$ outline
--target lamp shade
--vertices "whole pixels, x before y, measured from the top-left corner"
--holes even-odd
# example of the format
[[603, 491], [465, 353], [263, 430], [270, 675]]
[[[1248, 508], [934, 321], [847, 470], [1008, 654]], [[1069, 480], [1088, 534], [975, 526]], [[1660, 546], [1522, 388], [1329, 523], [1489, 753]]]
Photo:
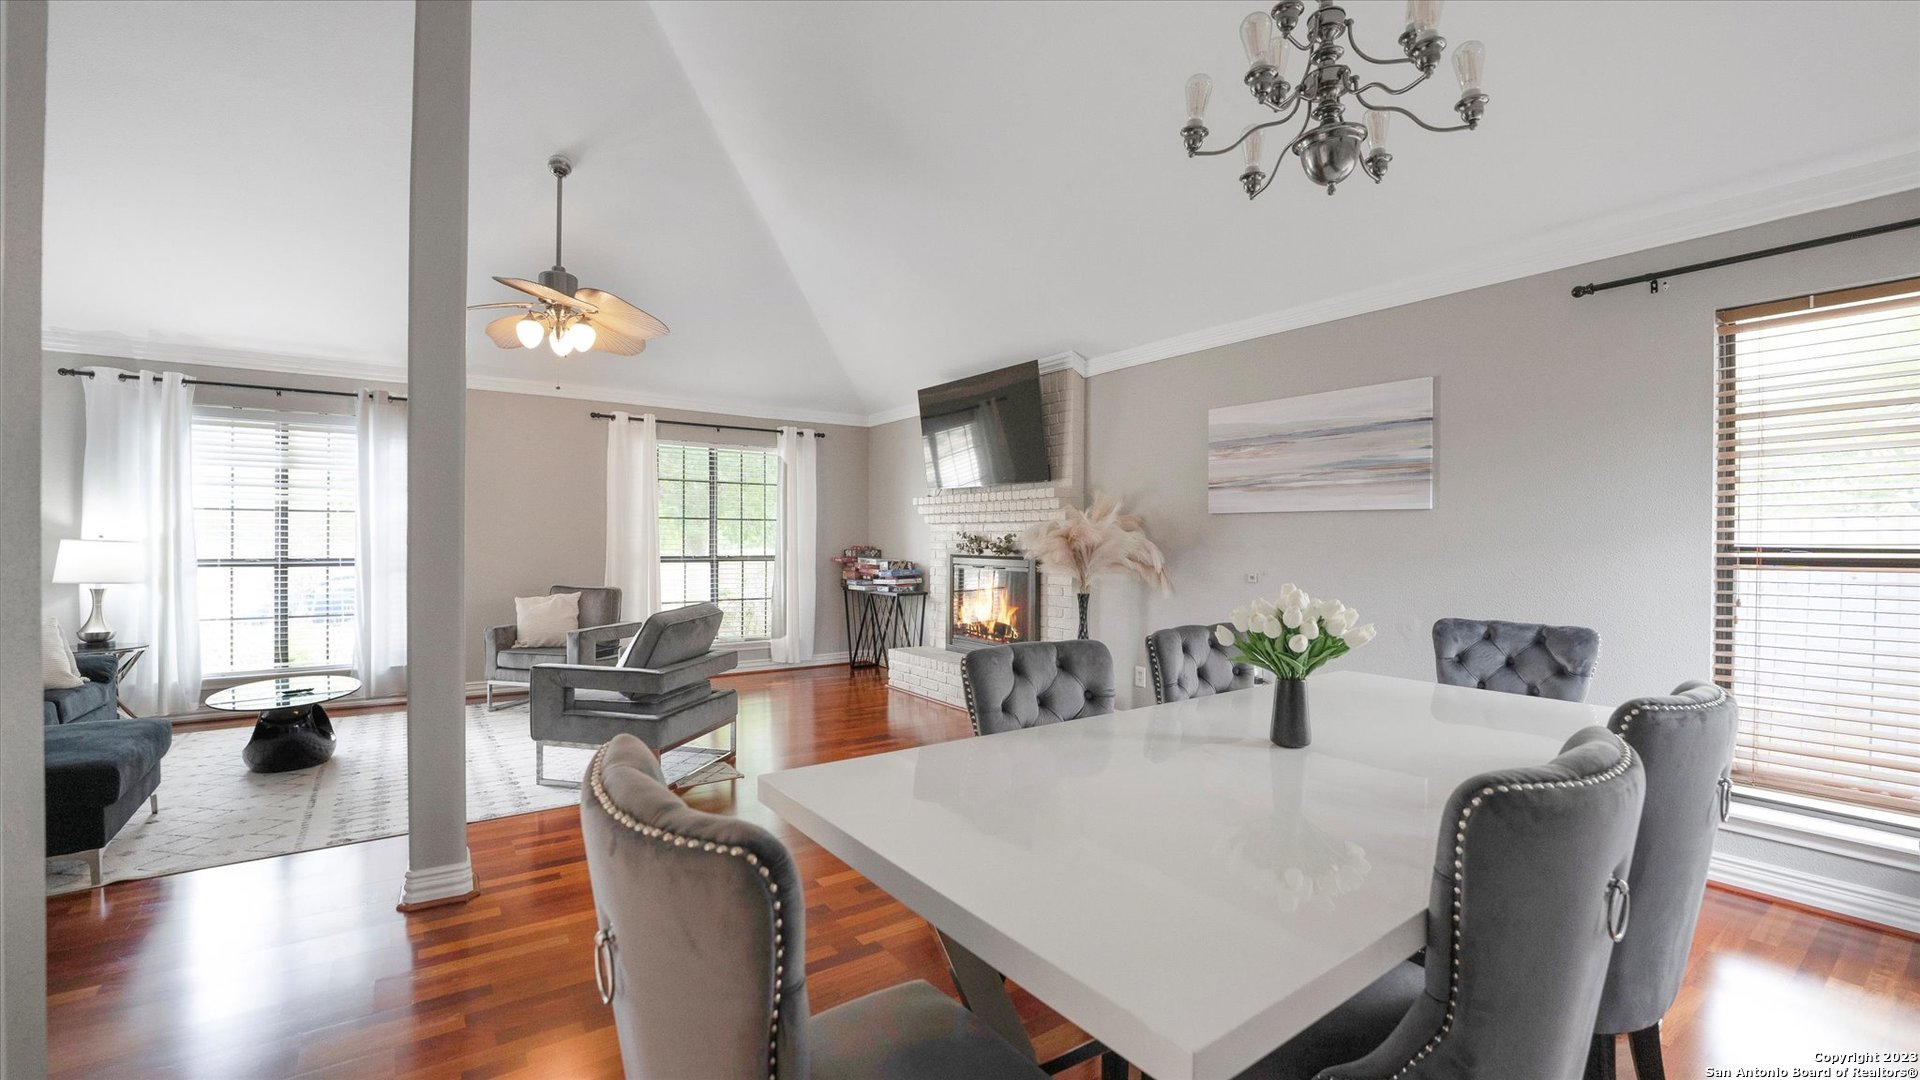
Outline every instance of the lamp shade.
[[61, 584], [104, 584], [137, 582], [145, 579], [144, 552], [141, 543], [126, 541], [62, 539], [57, 553], [52, 581]]

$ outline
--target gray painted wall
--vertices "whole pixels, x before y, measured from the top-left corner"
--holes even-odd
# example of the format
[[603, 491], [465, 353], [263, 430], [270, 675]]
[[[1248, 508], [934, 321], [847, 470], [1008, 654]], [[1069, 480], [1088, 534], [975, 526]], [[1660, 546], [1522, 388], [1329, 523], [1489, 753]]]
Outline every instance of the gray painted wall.
[[[598, 583], [604, 568], [606, 422], [589, 418], [590, 411], [652, 411], [661, 418], [775, 427], [777, 420], [674, 411], [575, 399], [468, 390], [467, 402], [465, 638], [468, 681], [480, 681], [484, 671], [481, 634], [486, 627], [513, 621], [513, 596], [541, 594], [552, 584]], [[71, 632], [84, 618], [78, 587], [46, 583], [60, 538], [77, 535], [85, 419], [79, 379], [55, 376], [55, 368], [106, 364], [132, 369], [143, 365], [130, 360], [48, 352], [44, 357], [42, 464], [43, 609]], [[846, 647], [837, 574], [825, 558], [852, 544], [867, 542], [868, 430], [825, 425], [818, 458], [820, 490], [815, 652], [842, 653]], [[330, 389], [353, 389], [368, 382], [195, 365], [148, 364], [208, 379]], [[199, 402], [273, 407], [274, 394], [201, 387]], [[351, 411], [351, 400], [290, 396], [277, 401], [313, 411]], [[773, 444], [771, 436], [726, 432], [728, 442]], [[766, 658], [764, 646], [743, 650], [743, 663]], [[701, 435], [694, 429], [663, 428], [663, 435]], [[403, 393], [398, 383], [380, 387]]]
[[[1337, 663], [1344, 668], [1422, 679], [1433, 678], [1429, 625], [1446, 615], [1577, 623], [1599, 628], [1604, 642], [1591, 701], [1613, 702], [1710, 675], [1714, 311], [1719, 308], [1920, 274], [1920, 246], [1913, 233], [1899, 233], [1678, 278], [1659, 296], [1634, 286], [1575, 301], [1567, 293], [1577, 283], [1606, 280], [1920, 215], [1918, 191], [1553, 273], [1540, 275], [1096, 376], [1088, 384], [1090, 485], [1121, 496], [1167, 553], [1174, 592], [1164, 599], [1133, 583], [1108, 580], [1095, 586], [1091, 632], [1115, 650], [1122, 702], [1149, 703], [1151, 692], [1132, 688], [1131, 668], [1145, 662], [1143, 638], [1154, 627], [1219, 619], [1254, 595], [1272, 596], [1284, 581], [1347, 601], [1381, 629], [1376, 641]], [[1436, 376], [1436, 501], [1434, 510], [1209, 516], [1204, 496], [1207, 409], [1424, 375]], [[914, 419], [871, 430], [869, 533], [892, 552], [924, 559], [929, 538], [910, 501], [924, 492]], [[1912, 873], [1746, 836], [1726, 835], [1720, 850], [1912, 896], [1920, 885]]]

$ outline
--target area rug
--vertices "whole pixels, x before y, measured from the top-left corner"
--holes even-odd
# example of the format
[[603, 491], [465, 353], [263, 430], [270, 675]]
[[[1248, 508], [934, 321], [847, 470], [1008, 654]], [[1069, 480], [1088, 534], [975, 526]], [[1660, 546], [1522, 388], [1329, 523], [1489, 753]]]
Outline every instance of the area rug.
[[[320, 766], [288, 773], [254, 774], [244, 767], [240, 752], [252, 734], [249, 727], [177, 733], [164, 763], [159, 816], [141, 809], [103, 852], [103, 879], [109, 882], [149, 877], [403, 834], [407, 831], [406, 712], [395, 710], [333, 717], [338, 742], [334, 758]], [[492, 712], [477, 704], [467, 709], [468, 816], [477, 821], [578, 804], [578, 791], [538, 785], [534, 778], [535, 751], [524, 703]], [[693, 748], [664, 755], [661, 763], [669, 781], [681, 787], [739, 777], [731, 766]], [[85, 865], [74, 858], [47, 862], [47, 890], [50, 895], [89, 887]], [[544, 763], [548, 779], [582, 777], [593, 750], [550, 747]]]

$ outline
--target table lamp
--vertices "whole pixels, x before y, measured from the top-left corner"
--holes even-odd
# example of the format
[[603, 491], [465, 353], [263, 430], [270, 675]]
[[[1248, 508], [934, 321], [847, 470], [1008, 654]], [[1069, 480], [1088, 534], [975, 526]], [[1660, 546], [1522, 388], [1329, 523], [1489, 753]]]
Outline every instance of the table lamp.
[[106, 584], [139, 582], [145, 579], [144, 555], [141, 544], [127, 541], [62, 539], [58, 549], [52, 581], [57, 584], [80, 584], [89, 587], [92, 599], [91, 613], [76, 634], [82, 645], [91, 648], [110, 647], [114, 634], [103, 615], [103, 597]]

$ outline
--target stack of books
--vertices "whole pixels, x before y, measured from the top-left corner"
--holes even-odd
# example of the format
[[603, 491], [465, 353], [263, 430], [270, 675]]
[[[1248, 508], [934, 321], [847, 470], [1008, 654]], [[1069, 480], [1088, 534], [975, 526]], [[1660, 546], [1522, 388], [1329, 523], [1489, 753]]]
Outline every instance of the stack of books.
[[843, 563], [843, 585], [849, 590], [893, 594], [916, 593], [924, 590], [925, 580], [922, 569], [911, 561], [869, 557], [864, 557]]

